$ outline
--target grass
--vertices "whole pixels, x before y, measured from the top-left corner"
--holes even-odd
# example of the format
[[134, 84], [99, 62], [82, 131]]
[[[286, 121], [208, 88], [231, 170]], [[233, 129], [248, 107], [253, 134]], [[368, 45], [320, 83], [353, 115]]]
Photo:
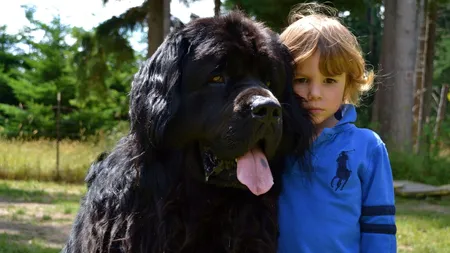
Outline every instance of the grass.
[[49, 182], [25, 181], [0, 180], [0, 207], [4, 208], [6, 212], [0, 212], [0, 216], [4, 219], [23, 222], [33, 222], [35, 225], [37, 221], [71, 222], [74, 214], [78, 211], [80, 198], [85, 194], [86, 189], [84, 185], [66, 184], [60, 184]]
[[[84, 185], [68, 184], [61, 184], [46, 182], [0, 180], [0, 252], [9, 253], [26, 253], [30, 252], [45, 253], [59, 252], [66, 239], [79, 206], [79, 200], [84, 194], [86, 190]], [[444, 253], [449, 251], [450, 247], [450, 198], [445, 198], [441, 200], [416, 200], [397, 197], [398, 253]]]
[[0, 252], [5, 253], [59, 253], [62, 249], [48, 247], [40, 240], [30, 240], [23, 243], [27, 238], [24, 236], [18, 235], [14, 235], [0, 234]]
[[445, 199], [441, 201], [411, 200], [397, 198], [397, 208], [398, 212], [396, 217], [397, 221], [398, 232], [397, 236], [398, 242], [398, 252], [427, 253], [440, 253], [449, 252], [450, 246], [450, 199]]
[[[7, 140], [0, 138], [0, 179], [54, 181], [56, 174], [56, 141], [43, 139], [33, 141]], [[447, 172], [450, 165], [450, 160], [446, 154], [450, 152], [450, 148], [442, 148], [440, 153], [427, 157], [422, 155], [420, 156], [413, 154], [390, 152], [390, 159], [393, 170], [394, 176], [397, 180], [409, 180], [434, 185], [441, 185], [450, 183], [450, 173]], [[99, 154], [107, 150], [111, 149], [116, 142], [126, 132], [120, 132], [106, 136], [100, 137], [98, 142], [90, 141], [79, 141], [63, 140], [60, 144], [60, 181], [72, 183], [82, 183], [89, 167]]]
[[68, 184], [60, 184], [49, 182], [25, 181], [0, 180], [0, 252], [5, 253], [29, 253], [27, 252], [48, 253], [59, 252], [67, 238], [69, 232], [74, 218], [79, 208], [79, 202], [81, 198], [85, 193], [86, 189], [84, 185]]
[[0, 180], [0, 196], [9, 200], [10, 199], [20, 202], [24, 202], [47, 203], [51, 204], [78, 201], [80, 197], [84, 194], [86, 190], [84, 185], [80, 184], [61, 184], [53, 182], [24, 181], [6, 180]]
[[[81, 184], [68, 184], [38, 181], [51, 181], [55, 178], [56, 152], [56, 142], [48, 140], [26, 141], [0, 139], [0, 177], [6, 180], [0, 180], [0, 252], [9, 253], [24, 253], [33, 252], [42, 253], [59, 252], [69, 233], [72, 222], [79, 208], [79, 202], [85, 191], [85, 186]], [[398, 253], [439, 253], [450, 252], [450, 198], [439, 200], [416, 200], [397, 198]], [[64, 140], [60, 144], [60, 175], [63, 182], [82, 183], [90, 165], [100, 153], [112, 147], [115, 141], [85, 142]], [[443, 184], [450, 182], [450, 174], [448, 170], [450, 163], [446, 157], [439, 157], [429, 160], [405, 154], [390, 154], [391, 161], [395, 177], [399, 179], [408, 179], [433, 184]], [[10, 179], [18, 179], [23, 181], [15, 181]]]
[[[52, 140], [42, 140], [30, 141], [10, 140], [0, 139], [0, 178], [5, 179], [50, 181], [56, 178], [56, 141]], [[102, 142], [96, 143], [64, 140], [60, 142], [60, 180], [64, 182], [75, 182], [79, 183], [83, 182], [85, 176], [88, 168], [100, 153], [108, 149], [109, 145]]]
[[450, 173], [448, 173], [448, 168], [450, 168], [450, 161], [449, 156], [440, 155], [447, 150], [443, 150], [441, 154], [433, 154], [429, 156], [421, 155], [417, 155], [413, 153], [409, 153], [389, 152], [390, 160], [393, 171], [394, 178], [398, 180], [408, 180], [433, 185], [444, 185], [450, 183]]

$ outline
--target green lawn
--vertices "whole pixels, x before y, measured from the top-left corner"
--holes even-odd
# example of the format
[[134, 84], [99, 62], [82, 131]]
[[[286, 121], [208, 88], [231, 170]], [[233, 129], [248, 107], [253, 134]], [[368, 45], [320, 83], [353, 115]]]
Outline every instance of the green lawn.
[[85, 187], [81, 185], [65, 185], [53, 183], [44, 183], [33, 181], [18, 181], [0, 180], [0, 252], [5, 253], [29, 253], [27, 252], [48, 253], [59, 252], [67, 238], [74, 217], [78, 210], [80, 198], [85, 192]]
[[[56, 141], [43, 139], [30, 141], [11, 140], [7, 140], [0, 138], [0, 179], [27, 180], [52, 181], [56, 175]], [[90, 165], [96, 158], [100, 154], [113, 145], [106, 141], [95, 143], [91, 141], [82, 142], [80, 141], [63, 140], [60, 144], [60, 158], [59, 173], [60, 179], [64, 182], [82, 183]]]
[[[85, 185], [66, 185], [51, 183], [44, 183], [33, 181], [18, 181], [0, 180], [0, 253], [50, 253], [59, 252], [67, 237], [74, 217], [77, 212], [80, 198], [85, 192]], [[398, 252], [429, 253], [441, 253], [450, 252], [450, 198], [439, 200], [413, 200], [402, 198], [397, 198]]]
[[397, 208], [398, 246], [399, 252], [430, 253], [445, 253], [450, 252], [450, 198], [446, 198], [440, 201], [422, 200], [408, 200], [401, 198], [397, 198]]

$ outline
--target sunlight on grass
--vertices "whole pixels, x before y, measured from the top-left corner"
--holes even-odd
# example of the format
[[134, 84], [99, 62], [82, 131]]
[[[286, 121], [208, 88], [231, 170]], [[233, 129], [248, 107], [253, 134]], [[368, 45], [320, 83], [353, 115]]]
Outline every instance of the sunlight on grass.
[[[56, 142], [47, 140], [28, 141], [24, 142], [17, 140], [8, 140], [0, 139], [0, 178], [26, 180], [33, 179], [43, 181], [49, 181], [56, 177]], [[107, 145], [103, 143], [95, 144], [92, 142], [84, 142], [64, 140], [60, 144], [60, 175], [63, 181], [68, 182], [82, 182], [90, 165], [100, 153], [107, 150]]]
[[3, 210], [0, 214], [0, 219], [22, 222], [40, 223], [44, 222], [65, 223], [73, 221], [73, 216], [78, 212], [80, 199], [86, 193], [86, 188], [84, 185], [66, 184], [58, 184], [51, 182], [0, 180], [0, 198], [4, 200], [0, 205]]
[[[0, 180], [0, 198], [4, 200], [0, 205], [0, 220], [9, 226], [9, 230], [4, 234], [0, 233], [0, 252], [10, 253], [17, 252], [39, 252], [43, 253], [58, 252], [67, 238], [73, 219], [78, 211], [80, 198], [85, 194], [87, 188], [83, 185], [69, 184], [60, 184], [48, 182], [24, 181]], [[397, 201], [398, 253], [449, 253], [450, 245], [450, 198], [445, 198], [441, 200], [415, 200], [397, 197]], [[58, 240], [52, 237], [59, 234]]]
[[398, 212], [397, 217], [397, 223], [398, 231], [397, 235], [398, 243], [398, 252], [403, 253], [409, 252], [418, 253], [425, 253], [430, 252], [443, 253], [450, 252], [450, 206], [447, 201], [433, 203], [431, 204], [425, 201], [411, 200], [406, 201], [404, 200], [397, 205]]
[[65, 208], [75, 201], [78, 202], [82, 195], [84, 195], [86, 191], [86, 186], [83, 184], [60, 184], [53, 182], [24, 181], [9, 180], [0, 180], [0, 196], [3, 196], [7, 199], [13, 199], [16, 201], [37, 202], [42, 203], [59, 203]]
[[51, 182], [0, 180], [0, 223], [3, 224], [0, 230], [0, 252], [11, 253], [21, 253], [36, 252], [41, 253], [60, 252], [63, 245], [66, 240], [76, 214], [78, 212], [80, 200], [86, 191], [85, 185], [69, 184], [59, 184]]
[[0, 252], [5, 253], [55, 253], [60, 252], [61, 249], [57, 247], [53, 247], [45, 244], [42, 240], [36, 239], [30, 240], [26, 240], [25, 236], [18, 235], [0, 234]]

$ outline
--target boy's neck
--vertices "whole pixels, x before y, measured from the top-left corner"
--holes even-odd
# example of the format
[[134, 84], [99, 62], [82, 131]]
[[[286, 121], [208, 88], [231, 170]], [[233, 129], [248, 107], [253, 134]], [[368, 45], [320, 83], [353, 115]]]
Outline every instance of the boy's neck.
[[335, 126], [339, 121], [333, 115], [321, 123], [316, 125], [316, 136], [319, 136], [325, 127], [326, 128], [331, 128]]

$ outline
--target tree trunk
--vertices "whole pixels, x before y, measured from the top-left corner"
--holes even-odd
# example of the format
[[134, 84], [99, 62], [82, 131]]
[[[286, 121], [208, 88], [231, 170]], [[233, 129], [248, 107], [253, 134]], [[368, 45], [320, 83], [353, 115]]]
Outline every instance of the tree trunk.
[[379, 82], [372, 110], [372, 123], [378, 126], [376, 128], [384, 140], [389, 143], [390, 135], [390, 123], [392, 111], [391, 112], [392, 96], [392, 92], [394, 84], [395, 66], [392, 58], [395, 54], [395, 24], [396, 2], [398, 1], [390, 0], [386, 0], [384, 6], [385, 5], [383, 34], [380, 61]]
[[162, 42], [163, 42], [165, 34], [164, 35], [165, 25], [164, 19], [165, 17], [165, 4], [166, 0], [149, 0], [149, 7], [147, 20], [148, 34], [148, 48], [147, 57], [150, 58]]
[[416, 155], [419, 151], [420, 143], [420, 138], [422, 134], [423, 124], [423, 86], [424, 80], [426, 51], [427, 29], [426, 14], [427, 4], [428, 0], [419, 0], [418, 21], [419, 32], [418, 43], [417, 55], [416, 60], [416, 67], [414, 89], [414, 100], [413, 113], [414, 117], [413, 130], [414, 152]]
[[[427, 14], [427, 31], [426, 54], [424, 80], [423, 106], [422, 120], [425, 120], [425, 123], [428, 125], [432, 107], [431, 104], [433, 89], [432, 80], [433, 82], [433, 65], [435, 50], [436, 31], [437, 9], [437, 4], [436, 0], [429, 0]], [[420, 145], [419, 150], [428, 150], [429, 143], [425, 143], [424, 144], [422, 140], [419, 144]], [[431, 139], [429, 138], [422, 139], [421, 140]], [[430, 134], [429, 132], [425, 134]]]
[[376, 48], [375, 39], [375, 28], [374, 30], [375, 24], [375, 14], [377, 11], [377, 7], [373, 6], [371, 2], [365, 5], [367, 9], [366, 14], [366, 20], [368, 24], [368, 46], [369, 46], [368, 50], [369, 54], [367, 56], [367, 60], [372, 63], [374, 62], [376, 53], [375, 46]]
[[406, 152], [411, 151], [412, 127], [412, 122], [413, 92], [414, 74], [417, 44], [416, 43], [417, 38], [416, 25], [416, 0], [397, 0], [396, 16], [395, 55], [395, 68], [396, 72], [395, 79], [395, 85], [393, 91], [393, 95], [396, 103], [392, 103], [392, 112], [390, 122], [391, 136], [398, 149]]
[[[379, 12], [379, 8], [375, 6], [374, 7], [370, 1], [366, 6], [367, 6], [367, 10], [366, 14], [367, 22], [369, 26], [368, 41], [369, 48], [368, 51], [369, 53], [366, 60], [372, 64], [379, 64], [379, 62], [377, 58], [379, 57], [379, 53], [377, 49], [377, 43], [375, 26], [375, 21], [377, 18], [375, 13]], [[369, 111], [369, 119], [373, 118], [372, 117], [372, 111]], [[371, 97], [369, 101], [373, 103], [375, 97]]]
[[221, 0], [213, 0], [215, 1], [214, 4], [215, 2], [214, 9], [214, 14], [216, 17], [220, 16], [221, 2]]
[[[163, 18], [164, 19], [163, 24], [163, 41], [170, 31], [171, 23], [170, 4], [171, 0], [164, 0], [164, 4], [163, 9], [164, 10], [163, 15], [164, 15]], [[161, 42], [162, 44], [162, 41]]]

